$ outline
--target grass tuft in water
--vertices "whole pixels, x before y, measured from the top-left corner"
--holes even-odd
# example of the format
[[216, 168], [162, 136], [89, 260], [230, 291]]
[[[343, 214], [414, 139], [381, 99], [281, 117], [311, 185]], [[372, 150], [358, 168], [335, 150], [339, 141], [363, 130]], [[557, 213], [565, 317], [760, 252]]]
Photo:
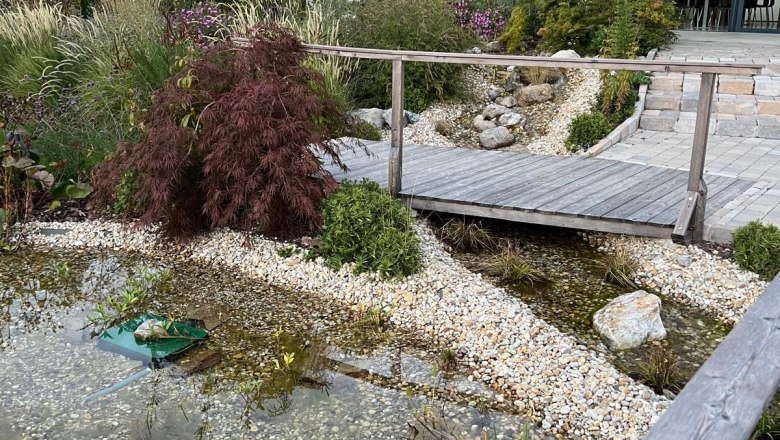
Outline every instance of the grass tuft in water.
[[635, 281], [638, 264], [632, 259], [624, 248], [620, 247], [607, 255], [603, 260], [596, 262], [604, 269], [604, 280], [620, 286], [637, 289], [638, 287]]
[[769, 410], [765, 410], [758, 422], [752, 435], [750, 440], [775, 440], [780, 439], [780, 415]]
[[456, 354], [454, 350], [448, 349], [443, 349], [439, 355], [438, 363], [438, 367], [441, 371], [448, 372], [448, 373], [457, 370], [458, 364], [458, 359]]
[[508, 245], [499, 252], [489, 258], [485, 263], [485, 271], [490, 275], [500, 278], [503, 282], [514, 283], [522, 283], [532, 285], [535, 283], [549, 281], [544, 273], [536, 268], [529, 262], [511, 245]]
[[650, 387], [657, 393], [661, 394], [665, 390], [669, 390], [675, 392], [679, 392], [684, 379], [680, 369], [679, 361], [672, 352], [662, 347], [658, 347], [650, 352], [646, 359], [640, 362], [638, 366], [638, 375], [640, 380]]
[[459, 219], [451, 219], [439, 229], [439, 234], [444, 241], [456, 250], [469, 252], [489, 250], [494, 249], [497, 244], [497, 240], [491, 232], [487, 228], [483, 227], [481, 222], [467, 221]]

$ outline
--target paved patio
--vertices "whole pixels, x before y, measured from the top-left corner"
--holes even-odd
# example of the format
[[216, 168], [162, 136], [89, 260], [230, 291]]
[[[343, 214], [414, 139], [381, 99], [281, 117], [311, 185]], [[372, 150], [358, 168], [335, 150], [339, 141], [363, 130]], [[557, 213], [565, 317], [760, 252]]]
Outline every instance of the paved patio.
[[[741, 178], [754, 181], [754, 186], [716, 212], [706, 223], [705, 240], [728, 242], [734, 229], [755, 219], [780, 226], [780, 132], [775, 133], [780, 109], [780, 36], [772, 35], [700, 32], [680, 32], [680, 39], [673, 47], [660, 51], [654, 59], [693, 60], [766, 64], [763, 75], [752, 78], [719, 77], [705, 169], [706, 174]], [[649, 108], [644, 112], [640, 130], [600, 154], [600, 158], [687, 170], [689, 166], [693, 135], [681, 121], [685, 115], [695, 119], [695, 105], [685, 102], [686, 93], [698, 92], [697, 78], [677, 78], [662, 74], [655, 78], [651, 90], [659, 104], [671, 93], [677, 101], [666, 99], [672, 107]], [[717, 105], [722, 100], [735, 100], [743, 104], [735, 116], [723, 111], [730, 107]], [[677, 113], [674, 121], [661, 121], [655, 113], [667, 115]], [[748, 119], [756, 121], [754, 128], [745, 131], [739, 124], [751, 125]], [[774, 100], [777, 104], [766, 104], [767, 100]], [[734, 123], [724, 121], [733, 116]], [[741, 87], [747, 89], [742, 93], [737, 93]], [[648, 94], [648, 103], [653, 104]]]

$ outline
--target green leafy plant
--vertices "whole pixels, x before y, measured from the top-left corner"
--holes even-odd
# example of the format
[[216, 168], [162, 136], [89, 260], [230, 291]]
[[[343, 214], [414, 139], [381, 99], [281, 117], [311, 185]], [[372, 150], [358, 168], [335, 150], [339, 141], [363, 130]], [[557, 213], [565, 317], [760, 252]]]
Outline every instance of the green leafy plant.
[[780, 272], [780, 230], [777, 226], [770, 224], [764, 224], [758, 221], [754, 221], [736, 229], [732, 235], [732, 243], [735, 261], [742, 268], [757, 273], [766, 279], [771, 280]]
[[638, 378], [659, 394], [663, 393], [663, 390], [669, 390], [675, 392], [679, 392], [682, 388], [683, 377], [679, 367], [679, 362], [672, 352], [662, 347], [657, 347], [650, 352], [638, 365]]
[[380, 130], [368, 123], [364, 121], [359, 121], [354, 125], [352, 129], [348, 131], [349, 135], [358, 139], [373, 141], [381, 141], [382, 138]]
[[285, 246], [277, 249], [277, 255], [281, 257], [282, 258], [288, 258], [295, 254], [299, 251], [296, 247], [292, 246]]
[[331, 194], [323, 203], [323, 223], [320, 246], [317, 252], [329, 267], [336, 269], [349, 262], [354, 263], [354, 273], [377, 272], [384, 277], [394, 277], [411, 275], [420, 269], [421, 261], [421, 254], [419, 241], [412, 228], [412, 220], [409, 210], [376, 183], [366, 180], [359, 182], [348, 181], [342, 182], [338, 190]]
[[508, 20], [503, 33], [499, 36], [498, 40], [504, 44], [505, 48], [508, 53], [513, 53], [522, 47], [523, 40], [527, 33], [527, 23], [528, 19], [527, 14], [527, 9], [521, 4], [514, 7]]
[[[425, 2], [414, 0], [400, 0], [392, 2], [381, 0], [367, 0], [349, 3], [353, 9], [342, 22], [342, 43], [348, 46], [384, 49], [397, 49], [446, 52], [461, 52], [477, 41], [471, 31], [456, 24], [454, 10], [446, 0], [433, 0]], [[465, 95], [462, 74], [464, 70], [462, 65], [434, 63], [405, 63], [405, 101], [407, 109], [418, 112], [423, 110], [435, 101]], [[357, 106], [389, 108], [391, 103], [389, 86], [391, 78], [391, 66], [390, 62], [365, 60], [359, 63], [351, 82], [354, 98]]]
[[448, 372], [452, 372], [456, 370], [459, 362], [456, 354], [454, 350], [448, 349], [443, 349], [439, 355], [438, 363], [438, 367], [441, 371]]
[[611, 130], [610, 124], [606, 116], [602, 113], [598, 111], [592, 111], [578, 115], [571, 123], [569, 130], [569, 135], [566, 140], [565, 145], [568, 151], [573, 152], [581, 150], [586, 150], [596, 144], [609, 134]]
[[470, 252], [490, 250], [495, 248], [498, 242], [494, 235], [478, 221], [467, 221], [464, 219], [451, 219], [444, 224], [438, 231], [439, 235], [443, 241], [451, 246], [456, 250]]
[[548, 280], [542, 271], [537, 269], [530, 263], [511, 245], [508, 245], [489, 258], [484, 264], [485, 271], [491, 275], [500, 278], [502, 281], [512, 283], [521, 283], [531, 285]]
[[[92, 333], [97, 333], [120, 322], [141, 311], [151, 293], [170, 280], [170, 272], [166, 270], [154, 272], [143, 270], [136, 276], [128, 279], [126, 286], [117, 292], [107, 295], [94, 304], [92, 313], [87, 318], [96, 329]], [[168, 320], [168, 327], [174, 320]]]

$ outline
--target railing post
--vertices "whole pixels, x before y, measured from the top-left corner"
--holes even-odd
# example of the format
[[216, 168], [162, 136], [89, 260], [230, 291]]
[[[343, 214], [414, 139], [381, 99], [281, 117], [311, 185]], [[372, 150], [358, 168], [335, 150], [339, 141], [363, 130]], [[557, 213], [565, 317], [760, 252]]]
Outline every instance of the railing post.
[[403, 149], [403, 131], [405, 119], [404, 110], [404, 70], [402, 58], [397, 58], [392, 60], [392, 81], [391, 146], [388, 167], [388, 187], [393, 197], [397, 197], [401, 190]]
[[685, 244], [703, 240], [704, 219], [706, 207], [707, 189], [703, 179], [709, 131], [710, 121], [716, 74], [712, 73], [702, 73], [698, 102], [696, 121], [688, 180], [687, 191], [672, 237], [675, 242]]

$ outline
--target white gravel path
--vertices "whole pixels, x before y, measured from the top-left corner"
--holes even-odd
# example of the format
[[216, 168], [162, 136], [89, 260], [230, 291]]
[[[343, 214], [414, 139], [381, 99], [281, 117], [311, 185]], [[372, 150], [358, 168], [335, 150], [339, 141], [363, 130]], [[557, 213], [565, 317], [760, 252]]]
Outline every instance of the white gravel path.
[[[305, 262], [300, 253], [288, 258], [279, 257], [275, 249], [286, 245], [252, 236], [247, 242], [245, 235], [229, 231], [217, 231], [197, 239], [184, 247], [160, 246], [156, 235], [150, 231], [132, 230], [117, 223], [86, 222], [82, 223], [42, 223], [29, 225], [31, 242], [38, 246], [83, 247], [135, 251], [147, 254], [177, 253], [196, 262], [209, 263], [227, 270], [234, 270], [278, 286], [308, 291], [342, 300], [356, 307], [377, 306], [391, 308], [393, 324], [425, 333], [440, 343], [454, 346], [467, 353], [474, 378], [489, 383], [531, 416], [540, 419], [543, 430], [560, 438], [605, 439], [639, 439], [670, 402], [615, 369], [607, 360], [534, 316], [526, 305], [466, 269], [449, 255], [426, 226], [418, 225], [417, 230], [423, 242], [424, 272], [406, 279], [386, 282], [367, 275], [354, 276], [347, 265], [338, 271], [329, 270], [318, 262]], [[70, 230], [64, 234], [48, 235], [38, 234], [39, 228]]]

